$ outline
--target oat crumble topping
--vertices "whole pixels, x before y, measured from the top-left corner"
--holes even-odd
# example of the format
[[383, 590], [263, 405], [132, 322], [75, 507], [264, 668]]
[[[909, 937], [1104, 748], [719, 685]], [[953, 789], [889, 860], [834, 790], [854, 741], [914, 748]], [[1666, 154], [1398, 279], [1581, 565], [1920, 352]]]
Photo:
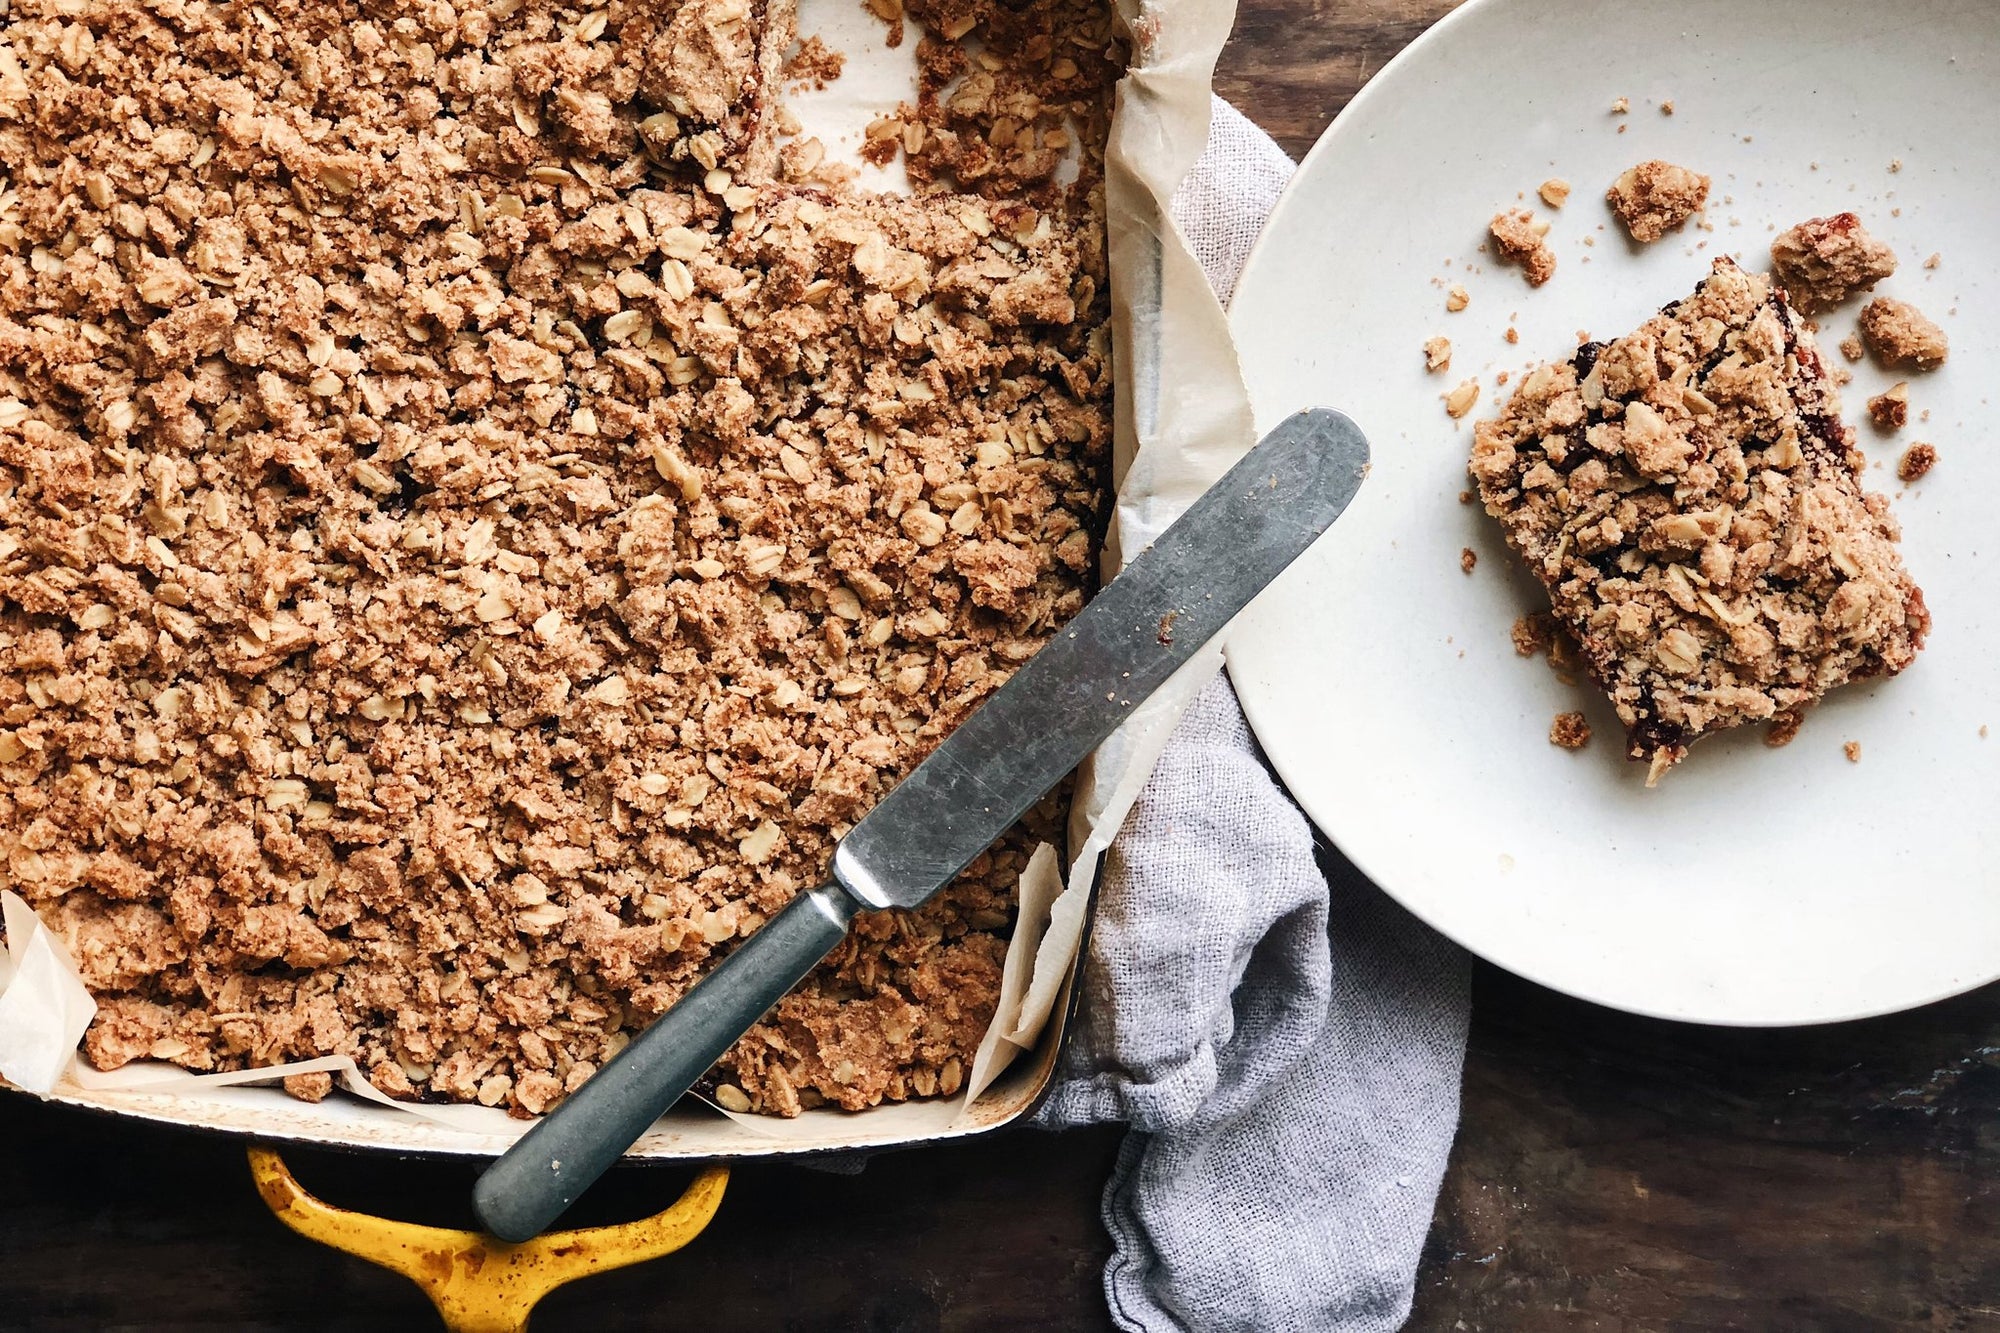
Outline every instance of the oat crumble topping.
[[1572, 190], [1571, 184], [1567, 180], [1560, 178], [1549, 178], [1538, 187], [1538, 195], [1551, 207], [1560, 208], [1565, 204]]
[[[981, 30], [982, 68], [898, 129], [923, 194], [903, 201], [843, 191], [774, 99], [793, 18], [781, 0], [491, 4], [16, 0], [0, 36], [0, 848], [10, 880], [67, 940], [101, 1006], [85, 1052], [104, 1069], [149, 1055], [203, 1071], [346, 1053], [387, 1093], [545, 1111], [799, 889], [819, 881], [834, 839], [1083, 603], [1103, 504], [1111, 393], [1099, 152], [1118, 55], [1107, 10], [1075, 0], [918, 4], [930, 77], [967, 59], [941, 32]], [[920, 913], [874, 915], [719, 1068], [746, 1108], [781, 1114], [955, 1091], [993, 1009], [1018, 874], [1051, 806]], [[1078, 183], [1053, 183], [1070, 131], [1085, 135]]]
[[1634, 240], [1644, 243], [1655, 242], [1670, 231], [1680, 229], [1706, 202], [1711, 182], [1709, 177], [1658, 159], [1640, 163], [1622, 173], [1608, 190], [1605, 198]]
[[1542, 365], [1526, 377], [1498, 418], [1478, 422], [1470, 466], [1486, 508], [1551, 596], [1556, 622], [1576, 636], [1585, 669], [1610, 698], [1628, 732], [1628, 752], [1656, 779], [1704, 734], [1805, 707], [1845, 681], [1900, 671], [1913, 660], [1930, 622], [1920, 591], [1902, 567], [1886, 500], [1863, 491], [1856, 477], [1861, 464], [1812, 341], [1768, 281], [1719, 258], [1696, 291], [1621, 339], [1582, 347], [1571, 361]]

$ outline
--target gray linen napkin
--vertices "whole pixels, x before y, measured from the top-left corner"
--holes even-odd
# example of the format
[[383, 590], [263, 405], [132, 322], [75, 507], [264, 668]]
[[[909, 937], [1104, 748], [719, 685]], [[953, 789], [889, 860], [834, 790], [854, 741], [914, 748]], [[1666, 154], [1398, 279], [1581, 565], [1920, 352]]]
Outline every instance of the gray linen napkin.
[[[1103, 1216], [1116, 1248], [1104, 1278], [1112, 1319], [1126, 1330], [1393, 1330], [1409, 1315], [1416, 1266], [1455, 1128], [1468, 1008], [1466, 957], [1396, 906], [1331, 851], [1316, 852], [1312, 830], [1263, 762], [1226, 678], [1216, 679], [1184, 718], [1107, 858], [1083, 974], [1083, 1006], [1056, 1090], [1039, 1117], [1048, 1128], [1114, 1121], [1132, 1125], [1104, 1197]], [[1207, 149], [1174, 199], [1174, 216], [1224, 300], [1293, 164], [1268, 137], [1218, 98]]]

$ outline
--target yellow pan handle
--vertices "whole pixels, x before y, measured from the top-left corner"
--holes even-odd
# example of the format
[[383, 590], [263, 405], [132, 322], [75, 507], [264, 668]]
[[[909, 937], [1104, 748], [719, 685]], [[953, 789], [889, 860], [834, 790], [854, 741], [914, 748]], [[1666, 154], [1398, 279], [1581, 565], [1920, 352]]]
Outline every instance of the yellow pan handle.
[[252, 1145], [247, 1154], [259, 1194], [280, 1221], [306, 1237], [405, 1275], [424, 1289], [453, 1333], [524, 1333], [532, 1307], [550, 1291], [577, 1278], [650, 1260], [676, 1251], [699, 1235], [719, 1208], [730, 1172], [724, 1166], [707, 1167], [672, 1206], [656, 1215], [625, 1224], [547, 1234], [521, 1244], [510, 1244], [479, 1232], [432, 1227], [370, 1216], [330, 1206], [303, 1189], [274, 1150]]

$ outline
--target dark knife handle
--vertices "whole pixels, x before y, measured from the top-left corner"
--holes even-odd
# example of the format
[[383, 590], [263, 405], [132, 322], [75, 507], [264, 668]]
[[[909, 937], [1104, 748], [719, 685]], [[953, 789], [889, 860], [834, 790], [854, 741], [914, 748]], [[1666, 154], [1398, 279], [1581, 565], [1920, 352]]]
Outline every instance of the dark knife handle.
[[486, 1229], [503, 1240], [522, 1243], [543, 1231], [722, 1056], [737, 1040], [841, 942], [859, 905], [837, 886], [829, 885], [800, 895], [748, 939], [482, 1174], [473, 1191], [474, 1210]]

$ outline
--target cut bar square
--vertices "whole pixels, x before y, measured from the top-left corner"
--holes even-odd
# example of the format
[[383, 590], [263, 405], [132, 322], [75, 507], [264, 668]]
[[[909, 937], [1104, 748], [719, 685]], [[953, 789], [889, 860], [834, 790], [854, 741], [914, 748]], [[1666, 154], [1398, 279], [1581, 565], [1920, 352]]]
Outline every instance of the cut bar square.
[[1861, 460], [1812, 337], [1770, 279], [1743, 271], [1725, 257], [1693, 292], [1621, 339], [1583, 345], [1570, 361], [1544, 364], [1528, 374], [1498, 418], [1477, 423], [1470, 467], [1485, 508], [1548, 593], [1556, 619], [1576, 640], [1588, 673], [1610, 698], [1628, 734], [1628, 754], [1649, 764], [1649, 786], [1707, 733], [1797, 713], [1848, 681], [1898, 673], [1912, 662], [1930, 624], [1922, 593], [1902, 564], [1886, 499], [1861, 488]]

